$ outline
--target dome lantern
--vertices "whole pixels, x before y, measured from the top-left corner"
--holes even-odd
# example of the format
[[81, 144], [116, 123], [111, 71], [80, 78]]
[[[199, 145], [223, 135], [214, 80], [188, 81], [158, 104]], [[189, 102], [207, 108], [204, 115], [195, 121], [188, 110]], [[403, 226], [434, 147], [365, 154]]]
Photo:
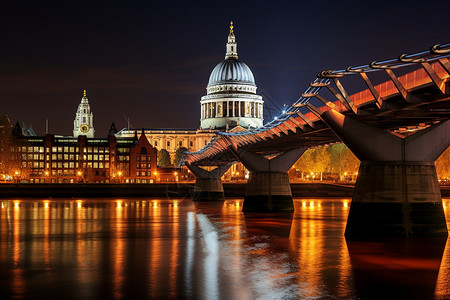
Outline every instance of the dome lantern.
[[230, 30], [228, 38], [228, 41], [226, 45], [226, 52], [225, 59], [238, 59], [237, 50], [237, 45], [234, 34], [233, 29], [233, 23], [231, 20], [230, 25]]

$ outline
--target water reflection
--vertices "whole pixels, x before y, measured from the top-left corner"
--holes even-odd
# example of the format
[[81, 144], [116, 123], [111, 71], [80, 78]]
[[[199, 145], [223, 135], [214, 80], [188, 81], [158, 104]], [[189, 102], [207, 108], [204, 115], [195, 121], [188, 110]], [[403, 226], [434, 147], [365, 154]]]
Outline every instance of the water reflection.
[[[0, 223], [0, 298], [65, 298], [69, 299], [104, 298], [177, 298], [284, 299], [307, 298], [328, 299], [410, 297], [449, 299], [450, 251], [445, 240], [428, 239], [397, 241], [347, 242], [343, 236], [350, 203], [350, 199], [296, 199], [294, 214], [242, 214], [242, 200], [235, 199], [214, 203], [197, 203], [184, 199], [64, 199], [44, 200], [1, 200]], [[450, 198], [444, 201], [447, 220], [450, 220]]]
[[389, 298], [394, 299], [432, 299], [434, 293], [442, 256], [447, 238], [415, 238], [413, 239], [395, 239], [372, 241], [347, 241], [353, 269], [355, 284], [359, 297], [373, 299]]

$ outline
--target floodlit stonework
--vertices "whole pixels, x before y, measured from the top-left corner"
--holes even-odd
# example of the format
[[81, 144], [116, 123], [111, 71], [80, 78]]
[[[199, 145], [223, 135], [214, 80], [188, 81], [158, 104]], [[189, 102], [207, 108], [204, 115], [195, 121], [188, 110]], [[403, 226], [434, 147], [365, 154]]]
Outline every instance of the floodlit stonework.
[[73, 137], [77, 137], [81, 135], [85, 135], [89, 138], [94, 138], [94, 132], [95, 132], [93, 124], [93, 112], [91, 111], [87, 96], [86, 95], [86, 90], [84, 90], [83, 96], [77, 110], [75, 119], [74, 120]]
[[225, 60], [219, 63], [213, 70], [210, 76], [207, 88], [207, 94], [201, 98], [201, 129], [219, 129], [223, 130], [239, 125], [246, 128], [251, 127], [259, 127], [263, 125], [263, 101], [261, 96], [256, 94], [257, 88], [253, 74], [248, 66], [243, 62], [238, 60], [237, 49], [237, 45], [231, 23], [226, 50]]

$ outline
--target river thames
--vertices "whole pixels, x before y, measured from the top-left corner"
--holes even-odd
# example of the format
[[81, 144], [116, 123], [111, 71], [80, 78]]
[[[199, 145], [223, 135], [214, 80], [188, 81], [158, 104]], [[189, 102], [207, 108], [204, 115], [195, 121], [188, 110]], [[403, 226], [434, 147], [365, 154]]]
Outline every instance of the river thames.
[[[344, 237], [345, 225], [350, 206], [350, 199], [331, 198], [295, 199], [295, 214], [242, 214], [242, 200], [231, 199], [216, 203], [195, 203], [188, 199], [170, 199], [135, 198], [131, 199], [98, 199], [0, 200], [0, 298], [69, 299], [289, 299], [450, 299], [450, 252], [446, 238], [423, 238], [368, 241], [347, 241]], [[443, 199], [446, 218], [450, 221], [450, 199]]]

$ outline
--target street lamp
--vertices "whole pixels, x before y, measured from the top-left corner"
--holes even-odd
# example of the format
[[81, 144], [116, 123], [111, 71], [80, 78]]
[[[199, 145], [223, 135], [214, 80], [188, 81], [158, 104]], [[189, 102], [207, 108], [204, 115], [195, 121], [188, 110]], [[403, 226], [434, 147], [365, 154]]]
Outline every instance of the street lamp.
[[120, 171], [117, 173], [119, 177], [119, 183], [121, 183], [121, 180], [122, 172]]

